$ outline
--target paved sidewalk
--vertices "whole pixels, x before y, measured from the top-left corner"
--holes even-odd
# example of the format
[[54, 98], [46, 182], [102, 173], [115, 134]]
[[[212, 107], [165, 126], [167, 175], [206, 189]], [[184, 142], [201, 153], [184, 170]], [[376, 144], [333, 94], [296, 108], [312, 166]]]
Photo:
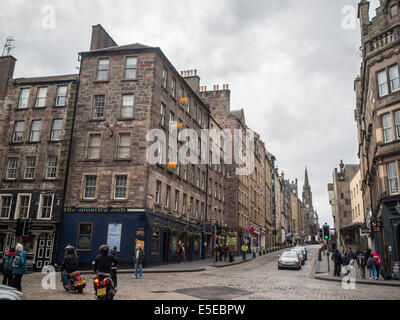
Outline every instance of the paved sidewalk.
[[[253, 253], [246, 254], [246, 260], [242, 260], [242, 256], [236, 256], [233, 263], [225, 262], [218, 262], [214, 263], [213, 259], [196, 260], [191, 262], [181, 263], [174, 263], [163, 265], [159, 265], [143, 268], [143, 273], [169, 273], [192, 272], [199, 272], [207, 270], [212, 270], [214, 267], [221, 268], [248, 262], [263, 256], [259, 256], [259, 253], [256, 253], [256, 258], [253, 257]], [[287, 247], [276, 247], [266, 250], [266, 255], [279, 250], [287, 249]], [[119, 274], [130, 273], [134, 273], [134, 269], [119, 269], [118, 272]], [[93, 271], [82, 271], [81, 274], [93, 274]]]
[[[334, 266], [333, 262], [331, 258], [333, 254], [330, 254], [329, 259], [329, 273], [328, 268], [327, 255], [322, 255], [322, 261], [317, 261], [317, 264], [314, 278], [320, 280], [342, 282], [343, 277], [343, 273], [340, 277], [333, 275]], [[368, 275], [368, 270], [366, 267], [366, 279], [362, 279], [361, 274], [361, 270], [355, 264], [356, 276], [356, 283], [361, 284], [374, 285], [385, 286], [389, 286], [400, 287], [400, 280], [385, 280], [381, 277], [377, 280], [369, 280]], [[318, 257], [318, 250], [316, 253]]]

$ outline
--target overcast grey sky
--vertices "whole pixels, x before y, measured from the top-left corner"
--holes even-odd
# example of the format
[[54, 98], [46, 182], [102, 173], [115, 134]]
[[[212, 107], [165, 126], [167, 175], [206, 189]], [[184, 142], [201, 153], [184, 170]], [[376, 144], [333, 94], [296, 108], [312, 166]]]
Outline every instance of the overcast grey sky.
[[[12, 53], [18, 60], [15, 76], [20, 77], [78, 73], [77, 52], [89, 49], [92, 24], [102, 24], [118, 44], [139, 43], [160, 47], [178, 71], [192, 69], [197, 69], [203, 84], [211, 88], [215, 84], [230, 84], [233, 109], [244, 108], [248, 125], [261, 135], [269, 151], [276, 156], [279, 170], [284, 171], [286, 178], [299, 180], [301, 195], [304, 178], [304, 168], [308, 167], [315, 208], [320, 216], [320, 223], [328, 222], [332, 225], [331, 209], [328, 200], [327, 183], [331, 182], [333, 169], [338, 166], [341, 158], [346, 163], [358, 163], [356, 124], [354, 120], [355, 99], [353, 89], [353, 81], [360, 70], [360, 37], [358, 19], [355, 29], [343, 29], [342, 21], [350, 11], [342, 12], [344, 6], [353, 6], [356, 15], [358, 0], [213, 0], [145, 0], [56, 0], [0, 0], [0, 43], [4, 43], [7, 36], [14, 36], [17, 48]], [[46, 5], [54, 6], [56, 16], [55, 29], [44, 29], [42, 23], [48, 11], [41, 12]], [[371, 12], [373, 16], [379, 0], [371, 0]]]

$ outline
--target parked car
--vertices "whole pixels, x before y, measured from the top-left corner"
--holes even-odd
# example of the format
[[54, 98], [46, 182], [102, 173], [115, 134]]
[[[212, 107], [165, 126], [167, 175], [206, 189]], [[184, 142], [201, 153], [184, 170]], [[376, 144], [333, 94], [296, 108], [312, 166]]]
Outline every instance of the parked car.
[[290, 251], [284, 251], [280, 257], [279, 255], [278, 264], [278, 268], [279, 270], [283, 268], [288, 268], [300, 270], [301, 268], [301, 260], [299, 256], [296, 252]]
[[300, 249], [302, 250], [305, 257], [305, 260], [309, 259], [307, 257], [307, 249], [303, 246], [297, 246], [293, 249]]
[[304, 265], [305, 261], [305, 257], [303, 253], [303, 250], [301, 249], [291, 249], [292, 252], [296, 252], [299, 256], [301, 260], [301, 264]]
[[12, 287], [1, 285], [0, 286], [0, 300], [25, 300], [23, 293], [16, 289]]

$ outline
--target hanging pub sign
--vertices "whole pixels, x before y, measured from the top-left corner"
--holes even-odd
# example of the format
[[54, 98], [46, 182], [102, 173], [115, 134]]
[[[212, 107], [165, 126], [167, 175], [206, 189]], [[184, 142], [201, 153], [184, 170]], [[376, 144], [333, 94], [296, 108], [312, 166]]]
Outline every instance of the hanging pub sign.
[[392, 261], [391, 268], [391, 274], [393, 279], [400, 279], [400, 261]]
[[381, 232], [382, 229], [381, 222], [376, 221], [372, 221], [371, 224], [371, 228], [372, 232]]

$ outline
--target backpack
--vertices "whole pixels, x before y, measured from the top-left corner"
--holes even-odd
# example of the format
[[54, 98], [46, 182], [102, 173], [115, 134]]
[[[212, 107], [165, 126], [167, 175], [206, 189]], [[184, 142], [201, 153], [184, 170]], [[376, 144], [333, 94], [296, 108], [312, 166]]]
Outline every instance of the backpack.
[[365, 257], [363, 255], [359, 255], [358, 258], [358, 264], [361, 266], [365, 266]]
[[5, 256], [3, 262], [3, 272], [4, 274], [10, 272], [12, 269], [13, 256], [9, 257]]

